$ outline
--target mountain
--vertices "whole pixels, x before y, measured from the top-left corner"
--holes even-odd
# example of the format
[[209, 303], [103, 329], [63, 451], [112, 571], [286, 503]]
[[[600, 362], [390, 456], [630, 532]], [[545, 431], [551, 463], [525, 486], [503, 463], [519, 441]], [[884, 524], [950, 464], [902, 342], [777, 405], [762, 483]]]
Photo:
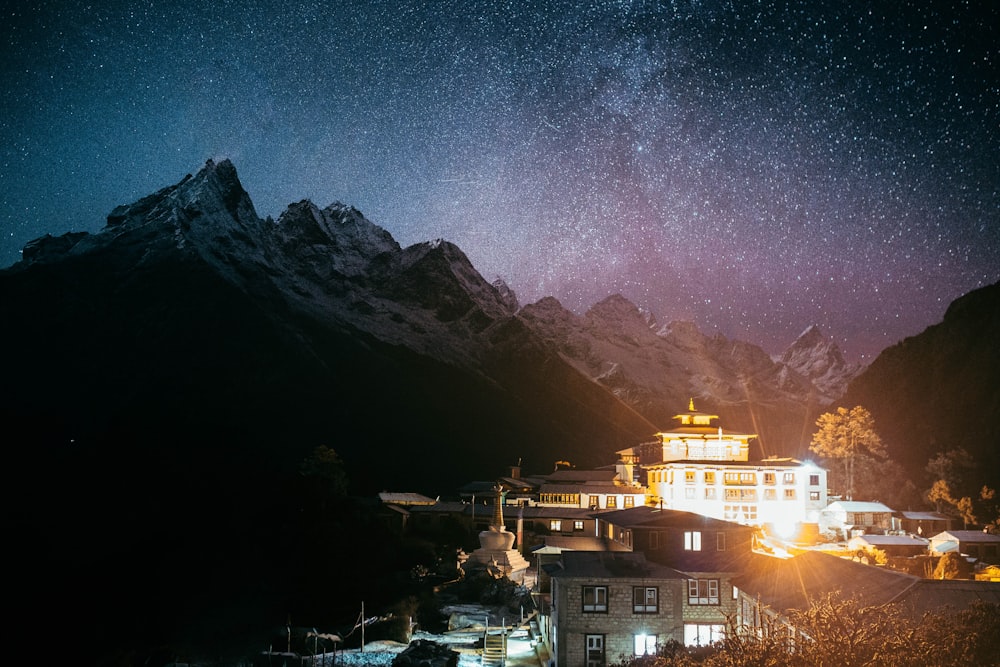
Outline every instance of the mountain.
[[59, 628], [61, 645], [104, 647], [136, 637], [150, 643], [199, 631], [221, 619], [252, 617], [259, 623], [290, 612], [332, 615], [389, 585], [403, 551], [359, 508], [318, 515], [310, 485], [300, 472], [316, 446], [327, 446], [340, 454], [353, 494], [369, 498], [382, 489], [444, 494], [472, 479], [493, 479], [520, 457], [528, 469], [548, 471], [557, 459], [597, 466], [656, 427], [564, 361], [515, 315], [516, 299], [509, 289], [485, 282], [458, 247], [443, 241], [400, 247], [391, 236], [347, 205], [292, 204], [276, 221], [258, 217], [230, 162], [209, 162], [199, 172], [132, 204], [114, 208], [100, 233], [45, 237], [25, 246], [22, 261], [0, 272], [0, 334], [9, 391], [1, 406], [8, 469], [17, 473], [5, 487], [15, 559], [12, 598], [35, 610], [39, 605], [38, 581], [50, 594], [44, 608], [72, 625]]
[[841, 404], [848, 406], [863, 405], [870, 411], [892, 458], [904, 466], [914, 481], [928, 489], [932, 481], [924, 470], [928, 460], [939, 453], [965, 448], [975, 461], [975, 470], [969, 471], [966, 491], [976, 495], [981, 485], [1000, 486], [1000, 346], [1000, 282], [967, 293], [950, 304], [941, 322], [884, 350], [849, 386]]
[[72, 626], [93, 635], [75, 640], [97, 646], [135, 635], [153, 642], [203, 629], [208, 619], [257, 617], [296, 610], [327, 616], [394, 581], [383, 573], [401, 565], [402, 548], [359, 508], [323, 513], [331, 503], [303, 473], [316, 446], [327, 446], [340, 455], [353, 495], [370, 498], [383, 489], [445, 494], [472, 479], [493, 479], [519, 458], [525, 470], [547, 471], [560, 459], [585, 468], [612, 463], [617, 450], [635, 445], [666, 426], [691, 397], [723, 416], [727, 427], [758, 431], [767, 453], [799, 453], [845, 367], [818, 332], [795, 344], [786, 361], [772, 359], [757, 346], [701, 334], [691, 322], [661, 326], [621, 296], [610, 297], [579, 318], [551, 298], [523, 307], [506, 284], [486, 282], [459, 248], [443, 239], [404, 247], [349, 205], [294, 202], [275, 220], [258, 216], [230, 161], [208, 162], [196, 174], [110, 213], [103, 231], [41, 238], [25, 246], [20, 262], [0, 272], [0, 335], [9, 390], [0, 412], [9, 432], [4, 453], [15, 478], [5, 487], [16, 551], [14, 598], [36, 603], [35, 581], [59, 592], [59, 618], [91, 618], [94, 599], [108, 610], [99, 622]]
[[757, 346], [718, 335], [704, 336], [693, 322], [677, 321], [660, 326], [652, 315], [643, 312], [621, 295], [614, 295], [593, 306], [583, 317], [576, 316], [551, 297], [523, 307], [519, 314], [569, 362], [664, 429], [673, 426], [672, 416], [687, 405], [690, 398], [697, 398], [697, 408], [716, 412], [727, 427], [759, 434], [756, 456], [780, 454], [804, 457], [819, 412], [837, 399], [850, 378], [858, 374], [858, 367], [847, 364], [834, 344], [825, 339], [816, 327], [811, 327], [776, 360]]

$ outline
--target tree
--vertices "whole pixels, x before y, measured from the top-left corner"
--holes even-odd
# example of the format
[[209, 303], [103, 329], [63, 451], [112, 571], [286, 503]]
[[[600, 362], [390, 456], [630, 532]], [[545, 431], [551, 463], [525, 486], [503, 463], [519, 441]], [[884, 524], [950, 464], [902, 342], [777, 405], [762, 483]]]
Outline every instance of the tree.
[[882, 460], [887, 456], [884, 444], [875, 429], [874, 420], [869, 411], [860, 405], [849, 410], [843, 407], [838, 407], [836, 413], [823, 413], [816, 422], [819, 429], [813, 436], [810, 446], [810, 450], [825, 459], [831, 461], [839, 461], [843, 466], [847, 500], [852, 500], [855, 491], [854, 480], [856, 463], [860, 460], [867, 460], [870, 456]]
[[956, 551], [944, 553], [939, 560], [933, 574], [933, 579], [969, 579], [971, 571], [970, 563]]

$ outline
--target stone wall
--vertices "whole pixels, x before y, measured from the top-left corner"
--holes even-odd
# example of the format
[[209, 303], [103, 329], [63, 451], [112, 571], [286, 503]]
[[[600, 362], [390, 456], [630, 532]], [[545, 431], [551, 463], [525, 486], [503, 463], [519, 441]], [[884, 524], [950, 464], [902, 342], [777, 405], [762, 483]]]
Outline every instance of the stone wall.
[[[557, 665], [561, 667], [578, 667], [585, 664], [586, 636], [590, 634], [604, 635], [606, 661], [610, 663], [619, 662], [622, 656], [632, 656], [634, 651], [634, 636], [638, 634], [655, 634], [659, 643], [672, 639], [683, 641], [683, 617], [686, 598], [686, 583], [682, 580], [655, 580], [636, 578], [611, 578], [565, 579], [553, 580], [554, 619]], [[608, 586], [608, 612], [583, 612], [582, 591], [584, 585]], [[658, 588], [659, 613], [633, 613], [633, 588], [637, 586]]]

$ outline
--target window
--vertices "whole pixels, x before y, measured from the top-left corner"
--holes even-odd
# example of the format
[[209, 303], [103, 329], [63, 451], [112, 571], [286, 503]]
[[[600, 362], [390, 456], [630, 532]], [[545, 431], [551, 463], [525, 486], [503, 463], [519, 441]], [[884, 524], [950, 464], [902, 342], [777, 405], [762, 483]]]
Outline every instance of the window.
[[732, 586], [732, 599], [737, 600], [739, 597], [739, 590], [736, 586]]
[[701, 551], [701, 531], [685, 531], [684, 536], [684, 549], [688, 551]]
[[608, 590], [606, 586], [583, 586], [582, 597], [583, 595], [583, 612], [607, 612]]
[[617, 500], [617, 496], [609, 495], [606, 502], [606, 508], [618, 508]]
[[795, 484], [795, 473], [791, 472], [785, 472], [783, 475], [783, 484]]
[[715, 471], [704, 471], [704, 483], [708, 485], [715, 484]]
[[820, 475], [816, 474], [809, 474], [809, 486], [819, 486], [820, 482]]
[[784, 489], [784, 496], [783, 496], [785, 500], [794, 500], [796, 497], [796, 493], [795, 489]]
[[561, 520], [552, 519], [554, 520], [550, 520], [550, 524], [549, 527], [550, 531], [561, 531]]
[[628, 495], [624, 497], [624, 508], [630, 508], [634, 507], [634, 496]]
[[605, 646], [604, 635], [585, 635], [586, 647], [586, 658], [585, 667], [604, 667], [605, 663]]
[[809, 493], [809, 497], [810, 501], [819, 501], [820, 499], [820, 492], [818, 491], [810, 491]]
[[695, 477], [696, 473], [694, 470], [685, 470], [685, 482], [692, 485], [696, 481]]
[[689, 499], [691, 500], [695, 499], [696, 495], [696, 489], [693, 487], [685, 487], [685, 499]]
[[725, 488], [725, 498], [727, 501], [742, 502], [756, 502], [757, 498], [757, 489], [741, 488]]
[[581, 520], [577, 520], [575, 521], [574, 522], [574, 531], [580, 531], [584, 530], [584, 522]]
[[684, 624], [684, 644], [687, 646], [707, 646], [713, 643], [721, 641], [725, 638], [725, 626], [720, 624]]
[[736, 485], [756, 485], [756, 473], [752, 472], [726, 472], [724, 475], [724, 480], [725, 484]]
[[728, 521], [747, 522], [753, 522], [757, 520], [757, 505], [753, 504], [747, 505], [724, 505], [724, 519]]
[[633, 611], [638, 614], [649, 613], [658, 613], [658, 589], [655, 587], [648, 587], [638, 586], [633, 588]]
[[720, 604], [719, 595], [719, 580], [715, 579], [688, 579], [689, 597], [688, 603], [691, 605], [716, 605]]
[[716, 488], [705, 488], [705, 499], [712, 500], [716, 499]]
[[769, 488], [764, 490], [764, 497], [763, 495], [764, 500], [776, 500], [777, 496], [776, 495], [776, 490]]
[[719, 532], [717, 535], [717, 551], [726, 551], [726, 534], [723, 532]]
[[638, 634], [634, 636], [634, 652], [635, 656], [654, 655], [656, 654], [657, 635]]
[[764, 484], [772, 485], [776, 483], [776, 474], [773, 472], [766, 472], [763, 474], [764, 478]]
[[655, 550], [660, 548], [660, 542], [659, 538], [660, 536], [659, 532], [650, 532], [648, 535], [648, 545], [651, 550]]

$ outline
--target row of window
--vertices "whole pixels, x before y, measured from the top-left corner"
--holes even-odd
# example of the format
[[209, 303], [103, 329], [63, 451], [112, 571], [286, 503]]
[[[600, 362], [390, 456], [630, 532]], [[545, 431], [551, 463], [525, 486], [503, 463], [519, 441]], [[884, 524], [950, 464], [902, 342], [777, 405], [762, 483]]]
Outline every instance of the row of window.
[[[741, 488], [724, 488], [724, 497], [726, 501], [747, 502], [757, 502], [757, 489]], [[793, 488], [784, 488], [782, 496], [783, 500], [795, 500], [798, 492]], [[697, 488], [687, 486], [684, 490], [684, 499], [693, 500], [697, 499]], [[763, 500], [778, 500], [777, 489], [763, 489]], [[717, 488], [704, 488], [704, 500], [717, 500]], [[809, 498], [812, 502], [820, 500], [820, 491], [809, 491]], [[670, 489], [670, 497], [673, 498], [673, 489]]]
[[[544, 504], [555, 505], [566, 505], [576, 507], [588, 507], [592, 509], [601, 509], [601, 495], [582, 495], [583, 504], [581, 506], [581, 494], [571, 494], [545, 493], [539, 495], [539, 502]], [[609, 495], [605, 497], [604, 508], [615, 509], [619, 507], [618, 496], [614, 495]], [[625, 508], [631, 508], [635, 506], [635, 497], [632, 495], [624, 495], [622, 505]]]
[[[688, 584], [688, 596], [687, 600], [689, 605], [720, 605], [720, 591], [719, 579], [689, 579]], [[608, 613], [609, 590], [608, 586], [584, 585], [582, 589], [582, 611], [586, 613]], [[659, 614], [658, 599], [658, 587], [640, 586], [634, 586], [632, 593], [632, 611], [636, 614]], [[737, 591], [734, 587], [734, 596]]]
[[[723, 482], [727, 485], [734, 485], [753, 486], [757, 485], [757, 472], [747, 471], [723, 472]], [[650, 476], [651, 483], [673, 483], [674, 470], [666, 471], [651, 471]], [[765, 485], [777, 485], [778, 472], [761, 472], [762, 480]], [[783, 485], [794, 485], [796, 481], [796, 472], [783, 472], [780, 477]], [[705, 485], [714, 485], [716, 481], [716, 471], [706, 470], [703, 474], [702, 480]], [[684, 470], [684, 481], [688, 484], [695, 484], [697, 480], [697, 470]], [[820, 474], [809, 474], [808, 481], [810, 486], [820, 486]]]
[[[722, 641], [725, 637], [725, 626], [721, 624], [684, 624], [684, 645], [689, 646], [705, 646]], [[599, 634], [586, 634], [585, 639], [585, 667], [603, 667], [607, 664], [605, 646], [607, 636]], [[656, 634], [635, 634], [633, 638], [633, 652], [636, 657], [656, 655], [659, 638]]]

